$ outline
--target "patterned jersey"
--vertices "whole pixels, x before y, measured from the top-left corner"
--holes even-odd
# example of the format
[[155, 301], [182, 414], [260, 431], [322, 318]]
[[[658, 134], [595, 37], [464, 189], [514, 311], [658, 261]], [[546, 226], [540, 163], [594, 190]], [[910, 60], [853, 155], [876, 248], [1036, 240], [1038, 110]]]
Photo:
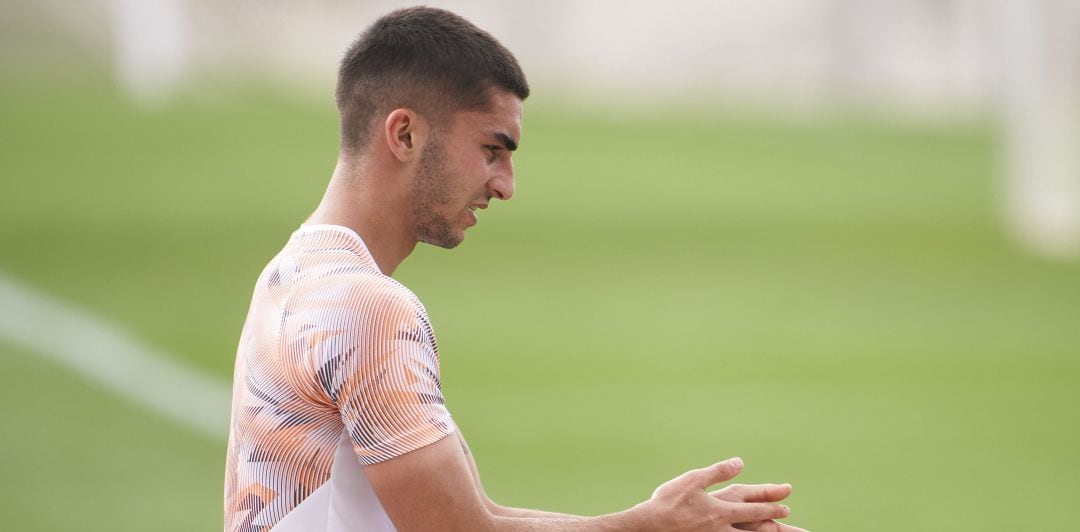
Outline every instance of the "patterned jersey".
[[432, 443], [455, 431], [442, 397], [436, 341], [426, 311], [414, 294], [391, 278], [381, 273], [360, 237], [348, 228], [329, 225], [302, 226], [259, 276], [238, 349], [235, 368], [232, 413], [225, 479], [225, 531], [293, 531], [395, 530], [363, 474], [362, 466], [393, 458]]

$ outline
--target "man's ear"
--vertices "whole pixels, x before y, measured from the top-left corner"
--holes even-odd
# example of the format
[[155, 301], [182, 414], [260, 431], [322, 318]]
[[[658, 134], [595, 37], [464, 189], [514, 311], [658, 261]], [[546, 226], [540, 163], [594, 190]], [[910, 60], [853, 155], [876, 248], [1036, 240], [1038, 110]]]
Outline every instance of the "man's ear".
[[384, 124], [385, 136], [389, 149], [400, 162], [410, 162], [419, 157], [429, 133], [429, 127], [427, 121], [411, 110], [406, 108], [399, 108], [393, 110], [387, 117]]

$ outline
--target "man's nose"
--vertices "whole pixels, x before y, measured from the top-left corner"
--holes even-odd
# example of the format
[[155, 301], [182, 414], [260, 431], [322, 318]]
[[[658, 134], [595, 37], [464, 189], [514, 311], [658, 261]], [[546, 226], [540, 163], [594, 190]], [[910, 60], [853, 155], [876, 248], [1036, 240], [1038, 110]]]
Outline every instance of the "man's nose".
[[513, 196], [515, 187], [513, 168], [511, 166], [509, 171], [489, 181], [489, 191], [491, 196], [504, 201], [508, 200]]

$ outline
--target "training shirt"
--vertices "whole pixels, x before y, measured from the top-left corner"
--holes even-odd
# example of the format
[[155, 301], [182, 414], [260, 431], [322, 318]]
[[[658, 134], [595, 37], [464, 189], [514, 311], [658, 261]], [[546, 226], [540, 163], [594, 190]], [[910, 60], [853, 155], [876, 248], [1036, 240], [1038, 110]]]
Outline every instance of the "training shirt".
[[237, 352], [225, 484], [225, 531], [292, 532], [394, 531], [393, 526], [365, 477], [362, 466], [377, 463], [436, 442], [456, 430], [442, 397], [437, 343], [426, 311], [414, 293], [381, 272], [360, 237], [348, 228], [330, 225], [301, 226], [259, 276]]

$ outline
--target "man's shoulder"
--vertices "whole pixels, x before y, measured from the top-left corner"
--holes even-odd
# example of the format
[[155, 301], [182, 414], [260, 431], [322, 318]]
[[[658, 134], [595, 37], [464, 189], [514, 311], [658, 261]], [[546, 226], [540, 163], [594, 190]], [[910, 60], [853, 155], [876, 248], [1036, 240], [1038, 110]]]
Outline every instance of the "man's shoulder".
[[298, 285], [290, 295], [285, 311], [284, 328], [289, 338], [304, 338], [308, 341], [317, 336], [334, 336], [346, 332], [369, 343], [396, 338], [405, 330], [413, 330], [428, 322], [423, 307], [412, 293], [400, 283], [378, 272], [342, 271], [307, 279]]
[[417, 310], [421, 305], [416, 295], [406, 287], [394, 279], [379, 272], [365, 269], [348, 269], [324, 274], [310, 281], [304, 289], [306, 296], [325, 300], [330, 299], [336, 300], [341, 306], [352, 310], [379, 311]]

